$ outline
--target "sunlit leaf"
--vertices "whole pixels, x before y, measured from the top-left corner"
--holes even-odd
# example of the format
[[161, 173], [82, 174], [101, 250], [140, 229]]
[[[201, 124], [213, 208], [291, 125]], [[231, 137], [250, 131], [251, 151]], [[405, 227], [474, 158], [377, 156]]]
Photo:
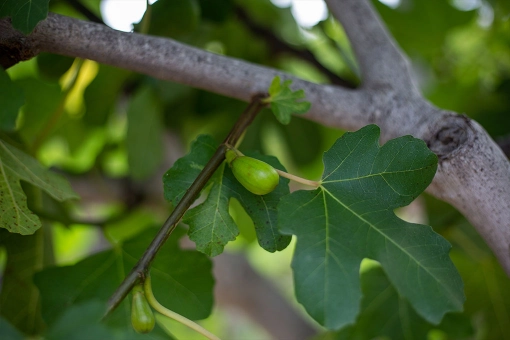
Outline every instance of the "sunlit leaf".
[[0, 140], [0, 226], [12, 232], [26, 235], [34, 233], [41, 225], [38, 217], [29, 210], [26, 203], [26, 197], [20, 185], [20, 180], [26, 181], [40, 188], [59, 201], [80, 198], [73, 191], [67, 181], [60, 176], [47, 170], [36, 160], [22, 151]]
[[[250, 193], [237, 181], [226, 163], [223, 163], [210, 180], [211, 189], [205, 202], [190, 210], [184, 216], [183, 222], [190, 226], [189, 237], [197, 244], [197, 249], [210, 256], [215, 256], [221, 253], [225, 245], [236, 238], [239, 233], [238, 229], [229, 213], [229, 198], [236, 198], [254, 222], [259, 244], [265, 249], [271, 252], [284, 249], [290, 243], [290, 237], [282, 235], [278, 232], [276, 224], [276, 207], [281, 197], [289, 192], [287, 179], [280, 178], [280, 182], [274, 191], [266, 195], [261, 196]], [[174, 165], [164, 176], [165, 198], [176, 205], [216, 150], [218, 144], [209, 136], [202, 135], [192, 145], [190, 153], [177, 161]], [[256, 154], [247, 154], [250, 156], [262, 160], [276, 168], [284, 170], [280, 163], [273, 157]]]
[[280, 84], [280, 79], [277, 75], [273, 80], [269, 88], [269, 97], [264, 101], [270, 103], [271, 109], [279, 121], [283, 124], [287, 124], [290, 122], [292, 114], [301, 114], [305, 113], [310, 109], [311, 105], [309, 102], [303, 101], [297, 101], [306, 97], [304, 91], [304, 90], [291, 91], [290, 86], [293, 80], [287, 80]]
[[296, 235], [298, 239], [293, 261], [294, 278], [297, 298], [315, 320], [330, 329], [338, 329], [347, 324], [353, 323], [358, 314], [361, 295], [359, 276], [359, 267], [363, 258], [370, 258], [380, 262], [389, 279], [402, 297], [406, 298], [417, 312], [429, 322], [438, 323], [446, 312], [462, 310], [464, 300], [462, 280], [448, 256], [450, 244], [428, 226], [405, 222], [396, 216], [392, 210], [410, 203], [430, 184], [437, 168], [437, 157], [428, 149], [423, 141], [407, 136], [392, 140], [379, 147], [379, 128], [373, 124], [352, 133], [346, 133], [325, 154], [323, 159], [325, 167], [320, 187], [312, 191], [297, 191], [283, 198], [278, 208], [278, 225], [283, 233]]

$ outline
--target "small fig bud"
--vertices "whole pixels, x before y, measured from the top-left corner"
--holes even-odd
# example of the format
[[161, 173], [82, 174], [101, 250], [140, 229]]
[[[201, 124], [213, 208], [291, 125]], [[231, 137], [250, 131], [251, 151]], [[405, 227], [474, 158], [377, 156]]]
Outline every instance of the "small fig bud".
[[133, 288], [132, 294], [133, 293], [132, 303], [131, 318], [132, 325], [135, 331], [139, 333], [149, 333], [154, 328], [155, 324], [155, 318], [151, 308], [146, 298], [145, 297], [143, 289], [141, 285], [138, 285]]
[[257, 195], [264, 195], [273, 191], [279, 182], [279, 175], [273, 167], [266, 163], [257, 159], [245, 156], [239, 156], [232, 150], [227, 150], [226, 157], [227, 161], [232, 169], [232, 171], [237, 180], [249, 191]]

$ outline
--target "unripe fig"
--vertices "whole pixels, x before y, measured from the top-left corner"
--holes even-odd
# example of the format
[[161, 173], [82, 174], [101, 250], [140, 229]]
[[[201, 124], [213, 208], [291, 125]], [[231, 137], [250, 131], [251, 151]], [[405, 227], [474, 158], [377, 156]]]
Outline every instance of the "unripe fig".
[[131, 319], [132, 325], [135, 331], [139, 333], [149, 333], [154, 328], [155, 324], [155, 318], [151, 308], [144, 294], [142, 286], [138, 285], [133, 288], [132, 308], [131, 313]]
[[264, 195], [273, 191], [279, 182], [279, 175], [273, 167], [266, 163], [257, 159], [245, 156], [238, 156], [235, 151], [229, 149], [226, 153], [226, 158], [236, 179], [249, 191], [257, 195]]

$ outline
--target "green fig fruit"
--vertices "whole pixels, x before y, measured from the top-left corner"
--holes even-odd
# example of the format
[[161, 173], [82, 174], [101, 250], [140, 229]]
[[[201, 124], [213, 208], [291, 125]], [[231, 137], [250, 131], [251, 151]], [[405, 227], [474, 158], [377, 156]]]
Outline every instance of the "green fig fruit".
[[155, 324], [155, 318], [151, 308], [146, 298], [145, 297], [143, 289], [141, 285], [138, 285], [133, 288], [132, 308], [131, 313], [131, 319], [132, 325], [135, 331], [139, 333], [149, 333], [154, 328]]
[[226, 155], [227, 162], [228, 162], [236, 179], [249, 191], [257, 195], [264, 195], [273, 191], [279, 182], [279, 176], [277, 172], [273, 167], [266, 163], [257, 159], [245, 156], [238, 156], [234, 150], [227, 150]]

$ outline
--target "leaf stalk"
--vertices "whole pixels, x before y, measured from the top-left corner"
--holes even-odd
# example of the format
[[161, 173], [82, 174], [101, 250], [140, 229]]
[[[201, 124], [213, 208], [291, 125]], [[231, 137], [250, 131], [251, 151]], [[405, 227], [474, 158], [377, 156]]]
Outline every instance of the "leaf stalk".
[[155, 297], [152, 291], [150, 275], [146, 277], [144, 284], [144, 288], [145, 296], [151, 307], [161, 314], [182, 324], [201, 334], [207, 338], [211, 340], [221, 340], [219, 338], [196, 323], [179, 314], [172, 311], [168, 309], [159, 303]]

